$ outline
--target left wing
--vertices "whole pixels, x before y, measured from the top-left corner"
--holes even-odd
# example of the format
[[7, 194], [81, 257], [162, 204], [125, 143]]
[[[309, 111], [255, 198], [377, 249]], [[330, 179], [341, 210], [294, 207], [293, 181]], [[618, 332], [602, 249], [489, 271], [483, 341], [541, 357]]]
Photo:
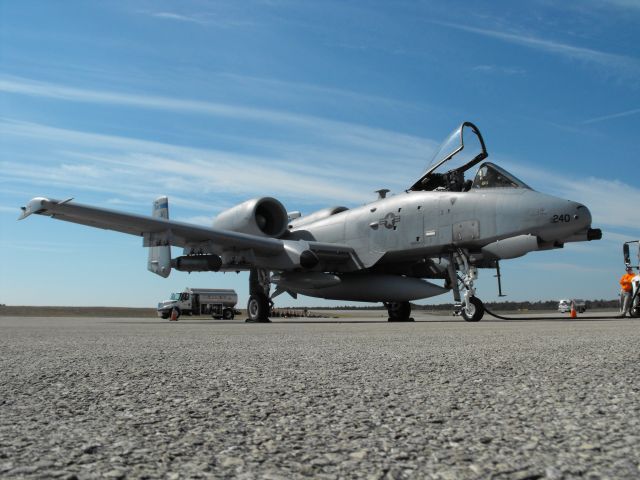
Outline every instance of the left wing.
[[[237, 265], [243, 269], [255, 266], [276, 270], [301, 268], [300, 258], [309, 250], [318, 262], [336, 269], [352, 271], [362, 269], [363, 265], [353, 248], [344, 245], [272, 238], [207, 227], [156, 217], [127, 213], [75, 203], [68, 199], [63, 201], [41, 197], [37, 197], [28, 202], [27, 206], [22, 208], [21, 220], [33, 214], [48, 216], [55, 219], [143, 237], [145, 246], [170, 245], [188, 248], [204, 246], [204, 250], [224, 256], [229, 252], [248, 252]], [[310, 255], [306, 254], [307, 262]]]
[[46, 215], [52, 218], [93, 227], [116, 231], [137, 236], [166, 237], [171, 245], [187, 247], [197, 243], [210, 242], [223, 247], [233, 247], [237, 249], [254, 249], [264, 255], [277, 255], [283, 251], [283, 244], [281, 240], [268, 237], [262, 237], [224, 230], [215, 229], [161, 218], [127, 213], [75, 203], [70, 203], [72, 199], [62, 201], [37, 197], [28, 202], [27, 207], [22, 207], [23, 213], [18, 220], [22, 220], [32, 214]]

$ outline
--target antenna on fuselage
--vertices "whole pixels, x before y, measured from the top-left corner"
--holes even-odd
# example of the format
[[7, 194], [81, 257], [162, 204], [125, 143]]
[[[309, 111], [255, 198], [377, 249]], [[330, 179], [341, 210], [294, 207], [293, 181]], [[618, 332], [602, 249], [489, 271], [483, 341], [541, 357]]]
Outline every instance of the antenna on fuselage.
[[390, 192], [390, 190], [388, 189], [378, 189], [380, 190], [376, 190], [375, 193], [378, 193], [378, 200], [380, 200], [386, 198], [388, 192]]

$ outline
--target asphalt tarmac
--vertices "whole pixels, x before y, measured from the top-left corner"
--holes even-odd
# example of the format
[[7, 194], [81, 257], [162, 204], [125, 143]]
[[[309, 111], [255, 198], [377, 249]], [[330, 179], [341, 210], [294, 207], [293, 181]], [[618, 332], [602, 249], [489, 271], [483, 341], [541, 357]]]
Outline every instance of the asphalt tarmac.
[[490, 320], [472, 324], [456, 318], [418, 315], [415, 323], [387, 323], [381, 316], [339, 320], [279, 320], [269, 325], [181, 318], [178, 322], [139, 318], [36, 318], [0, 317], [0, 478], [318, 478], [555, 479], [568, 478], [640, 478], [640, 320]]

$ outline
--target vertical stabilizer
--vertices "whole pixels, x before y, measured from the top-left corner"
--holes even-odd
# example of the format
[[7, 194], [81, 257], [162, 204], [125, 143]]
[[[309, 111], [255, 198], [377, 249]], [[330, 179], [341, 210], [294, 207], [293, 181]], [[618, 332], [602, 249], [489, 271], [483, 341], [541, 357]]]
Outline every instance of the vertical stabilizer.
[[[167, 245], [149, 246], [148, 264], [147, 266], [148, 270], [163, 277], [168, 277], [171, 271], [171, 249], [170, 245], [166, 244]], [[162, 196], [156, 199], [153, 203], [152, 216], [154, 217], [168, 219], [169, 217], [168, 202], [168, 197]]]

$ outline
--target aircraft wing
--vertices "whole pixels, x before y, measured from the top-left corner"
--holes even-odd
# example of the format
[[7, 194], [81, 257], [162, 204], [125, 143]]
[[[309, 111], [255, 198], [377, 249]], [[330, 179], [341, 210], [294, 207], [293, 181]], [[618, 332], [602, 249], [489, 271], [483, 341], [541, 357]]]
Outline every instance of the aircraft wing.
[[277, 239], [212, 228], [161, 218], [127, 213], [75, 203], [71, 203], [71, 199], [62, 201], [38, 197], [31, 200], [24, 209], [19, 221], [32, 214], [45, 215], [55, 219], [138, 236], [152, 235], [163, 236], [169, 241], [171, 245], [185, 247], [196, 243], [209, 242], [222, 247], [233, 247], [237, 249], [254, 249], [264, 255], [277, 255], [283, 251], [283, 242]]
[[[301, 244], [293, 250], [299, 250], [304, 243], [304, 248], [310, 249], [323, 263], [338, 266], [350, 271], [366, 268], [354, 249], [346, 245], [330, 244], [273, 238], [202, 226], [156, 217], [128, 213], [71, 202], [72, 198], [64, 201], [37, 197], [28, 202], [19, 220], [22, 220], [32, 214], [44, 215], [55, 219], [142, 237], [145, 239], [145, 246], [152, 246], [159, 240], [166, 244], [182, 247], [188, 247], [206, 243], [219, 252], [227, 250], [251, 250], [257, 255], [263, 257], [281, 257], [291, 250], [292, 244]], [[280, 264], [274, 259], [273, 265]]]

